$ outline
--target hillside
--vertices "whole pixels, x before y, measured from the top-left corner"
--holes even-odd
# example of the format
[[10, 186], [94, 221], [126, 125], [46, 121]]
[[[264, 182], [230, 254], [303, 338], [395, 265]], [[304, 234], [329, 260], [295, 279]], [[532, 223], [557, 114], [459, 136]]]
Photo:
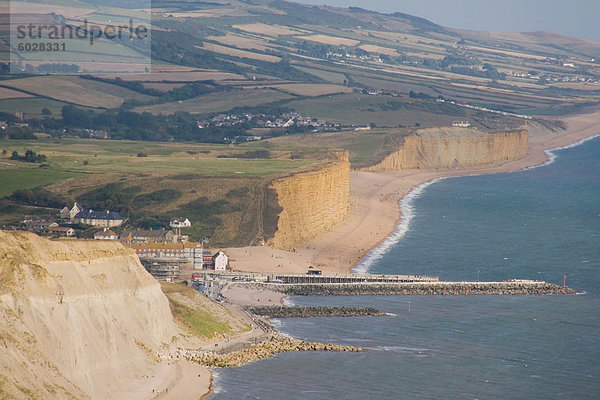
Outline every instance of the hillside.
[[[342, 8], [303, 5], [280, 0], [224, 1], [203, 2], [162, 0], [152, 3], [152, 74], [103, 74], [93, 79], [71, 76], [9, 76], [0, 83], [0, 111], [21, 111], [31, 117], [41, 117], [41, 108], [47, 108], [55, 117], [64, 105], [72, 104], [98, 111], [124, 107], [140, 112], [165, 113], [180, 111], [203, 115], [227, 111], [240, 106], [274, 104], [295, 106], [296, 101], [358, 90], [384, 91], [379, 96], [397, 95], [404, 101], [410, 91], [447, 98], [475, 105], [527, 114], [564, 112], [588, 103], [597, 103], [600, 68], [600, 44], [548, 32], [537, 32], [521, 34], [466, 31], [446, 28], [423, 19], [400, 13], [383, 14], [354, 7]], [[130, 10], [100, 1], [79, 4], [76, 12], [57, 3], [57, 15], [62, 9], [67, 22], [77, 24], [87, 19], [130, 14]], [[94, 75], [94, 64], [82, 58], [77, 64], [80, 73]], [[34, 0], [28, 3], [31, 12], [47, 10], [48, 1]], [[202, 92], [194, 92], [191, 85], [199, 81], [207, 85]], [[363, 115], [359, 123], [377, 122], [378, 116]], [[310, 89], [298, 91], [297, 84], [311, 84]], [[325, 112], [322, 117], [345, 121]], [[212, 95], [212, 102], [201, 96]], [[243, 100], [248, 96], [253, 100], [249, 103]]]
[[[330, 163], [334, 150], [346, 150], [353, 169], [373, 165], [393, 153], [418, 129], [447, 127], [458, 121], [468, 121], [470, 127], [485, 132], [519, 130], [525, 125], [560, 131], [563, 114], [584, 111], [600, 103], [600, 44], [548, 32], [520, 33], [475, 32], [449, 29], [403, 13], [383, 14], [362, 9], [303, 5], [280, 0], [224, 1], [200, 2], [163, 0], [152, 2], [153, 10], [140, 12], [152, 29], [152, 65], [148, 73], [98, 73], [103, 64], [90, 62], [87, 53], [73, 66], [81, 75], [0, 75], [0, 120], [7, 120], [7, 129], [0, 130], [0, 178], [7, 182], [0, 191], [0, 224], [15, 224], [25, 214], [47, 215], [76, 200], [92, 209], [120, 210], [134, 227], [166, 227], [170, 218], [185, 216], [191, 219], [190, 240], [208, 240], [213, 246], [259, 244], [274, 238], [281, 206], [271, 184], [281, 178]], [[10, 2], [28, 12], [48, 12], [49, 4], [56, 4], [54, 18], [64, 17], [63, 23], [79, 24], [87, 19], [96, 21], [141, 14], [111, 1], [74, 2], [74, 8], [65, 7], [57, 0]], [[45, 163], [16, 162], [10, 154], [32, 150], [47, 156]], [[121, 64], [138, 49], [126, 46]], [[48, 70], [33, 63], [29, 72]]]
[[26, 232], [8, 232], [0, 230], [0, 365], [0, 399], [118, 399], [136, 386], [138, 381], [151, 375], [157, 366], [159, 352], [168, 353], [172, 347], [196, 347], [248, 331], [249, 327], [230, 313], [222, 306], [209, 300], [195, 291], [182, 285], [166, 284], [162, 287], [143, 267], [135, 253], [115, 242], [81, 241], [51, 241]]
[[154, 362], [152, 354], [165, 345], [179, 332], [173, 321], [167, 300], [161, 291], [158, 283], [143, 269], [135, 255], [116, 243], [52, 242], [27, 233], [11, 233], [0, 231], [0, 292], [0, 328], [3, 348], [0, 364], [2, 398], [53, 398], [60, 399], [107, 398], [113, 392], [125, 389], [130, 381], [142, 375]]

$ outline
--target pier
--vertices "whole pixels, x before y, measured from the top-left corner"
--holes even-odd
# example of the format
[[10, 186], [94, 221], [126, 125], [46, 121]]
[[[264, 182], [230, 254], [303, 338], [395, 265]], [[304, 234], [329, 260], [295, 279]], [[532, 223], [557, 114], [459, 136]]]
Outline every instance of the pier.
[[[411, 275], [351, 274], [321, 274], [320, 272], [303, 274], [264, 274], [228, 271], [224, 272], [199, 272], [198, 277], [194, 279], [205, 283], [209, 287], [223, 288], [229, 285], [235, 285], [279, 292], [288, 295], [442, 295], [535, 295], [558, 294], [578, 294], [575, 290], [564, 286], [542, 281], [519, 279], [511, 279], [506, 281], [486, 282], [465, 281], [461, 282], [440, 281], [438, 277]], [[221, 289], [216, 289], [217, 294]]]
[[384, 283], [404, 283], [427, 282], [438, 282], [440, 278], [436, 277], [405, 275], [385, 275], [363, 274], [330, 274], [322, 275], [321, 274], [288, 274], [274, 275], [270, 282], [289, 284], [335, 284]]
[[526, 280], [514, 280], [502, 282], [454, 282], [432, 281], [384, 283], [373, 282], [353, 283], [306, 283], [300, 284], [266, 283], [259, 285], [264, 289], [281, 292], [288, 295], [402, 295], [536, 295], [559, 294], [576, 294], [576, 290], [558, 285], [540, 281]]

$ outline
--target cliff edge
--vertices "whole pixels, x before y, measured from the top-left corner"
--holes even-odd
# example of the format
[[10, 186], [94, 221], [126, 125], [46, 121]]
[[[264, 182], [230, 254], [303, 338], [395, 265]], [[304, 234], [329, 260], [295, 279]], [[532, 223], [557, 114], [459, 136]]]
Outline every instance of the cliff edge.
[[528, 135], [527, 130], [518, 130], [495, 132], [483, 132], [475, 129], [447, 127], [449, 128], [433, 128], [423, 129], [405, 138], [403, 146], [376, 164], [360, 170], [375, 172], [395, 171], [411, 169], [442, 169], [472, 167], [489, 165], [504, 161], [520, 159], [527, 155]]
[[350, 165], [347, 152], [336, 152], [337, 160], [311, 171], [299, 173], [273, 181], [271, 187], [276, 191], [279, 204], [282, 209], [278, 218], [277, 229], [274, 236], [269, 242], [271, 246], [281, 249], [291, 249], [300, 244], [332, 230], [338, 224], [349, 216], [350, 204]]
[[147, 273], [133, 252], [114, 242], [82, 241], [50, 241], [29, 233], [0, 231], [0, 364], [0, 399], [110, 399], [117, 392], [124, 390], [133, 379], [143, 376], [156, 361], [155, 355], [162, 345], [170, 342], [179, 332], [173, 320], [168, 301], [156, 280]]

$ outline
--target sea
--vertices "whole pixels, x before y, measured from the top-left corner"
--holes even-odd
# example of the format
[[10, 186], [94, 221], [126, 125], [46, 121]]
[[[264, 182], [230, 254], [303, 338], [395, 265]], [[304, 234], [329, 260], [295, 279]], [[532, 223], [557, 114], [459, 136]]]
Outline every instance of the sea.
[[588, 399], [600, 400], [600, 136], [553, 152], [545, 165], [512, 173], [443, 179], [418, 187], [402, 201], [403, 218], [390, 238], [364, 258], [357, 267], [358, 271], [374, 273], [432, 275], [444, 280], [488, 281], [514, 279], [532, 279], [567, 285], [581, 294], [566, 296], [366, 296], [294, 297], [289, 300], [295, 305], [370, 306], [389, 313], [387, 317], [316, 318], [274, 320], [276, 327], [285, 334], [305, 340], [359, 346], [370, 350], [364, 353], [299, 352], [282, 354], [240, 367], [214, 370], [215, 393], [210, 399]]

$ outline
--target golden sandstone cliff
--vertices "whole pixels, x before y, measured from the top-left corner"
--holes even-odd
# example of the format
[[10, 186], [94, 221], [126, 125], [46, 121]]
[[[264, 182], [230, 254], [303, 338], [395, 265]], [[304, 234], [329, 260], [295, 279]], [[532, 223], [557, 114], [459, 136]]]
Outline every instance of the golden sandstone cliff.
[[307, 241], [332, 230], [340, 222], [348, 216], [350, 208], [350, 165], [347, 152], [336, 152], [338, 160], [311, 171], [299, 173], [273, 181], [271, 186], [277, 193], [279, 205], [283, 208], [279, 215], [276, 233], [269, 244], [276, 248], [285, 249], [292, 249], [299, 244]]
[[[350, 206], [350, 166], [347, 152], [339, 152], [337, 161], [311, 171], [299, 173], [273, 181], [271, 186], [277, 193], [279, 205], [282, 209], [278, 220], [276, 233], [269, 243], [273, 247], [288, 250], [333, 230], [336, 225], [348, 217]], [[522, 158], [527, 154], [528, 134], [527, 129], [497, 132], [483, 132], [475, 129], [446, 127], [422, 129], [404, 139], [404, 145], [375, 165], [361, 168], [361, 170], [373, 172], [388, 172], [411, 169], [442, 169], [484, 166]]]
[[102, 399], [115, 398], [115, 393], [126, 388], [131, 381], [147, 373], [148, 367], [155, 363], [153, 354], [179, 332], [173, 321], [167, 298], [163, 294], [157, 281], [146, 272], [133, 252], [114, 242], [82, 241], [50, 241], [29, 233], [0, 231], [0, 399]]
[[395, 171], [409, 169], [420, 169], [431, 168], [436, 169], [470, 167], [488, 165], [504, 161], [518, 159], [524, 157], [527, 152], [528, 131], [524, 130], [518, 130], [489, 133], [467, 128], [431, 128], [420, 130], [414, 134], [406, 137], [404, 145], [375, 165], [363, 168], [362, 170], [376, 172]]

